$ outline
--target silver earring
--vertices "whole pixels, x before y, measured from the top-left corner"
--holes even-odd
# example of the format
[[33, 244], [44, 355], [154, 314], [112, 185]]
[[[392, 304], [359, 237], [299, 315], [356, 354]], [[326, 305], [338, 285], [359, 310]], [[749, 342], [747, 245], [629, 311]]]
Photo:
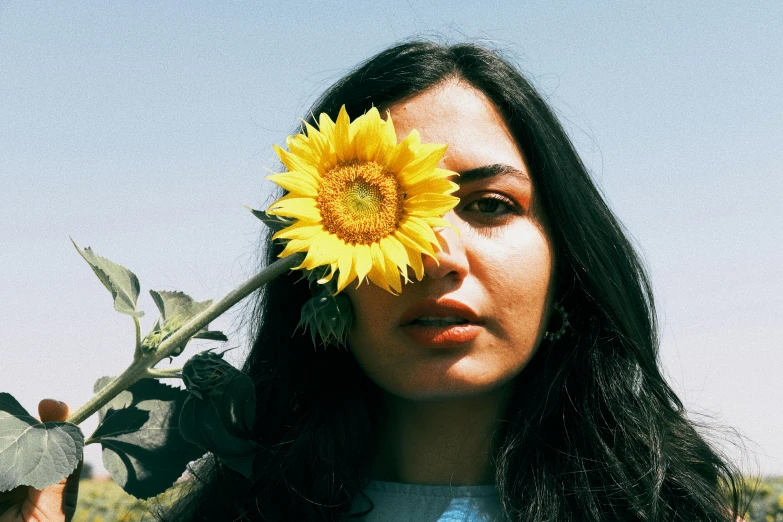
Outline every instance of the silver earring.
[[[568, 325], [568, 314], [560, 303], [553, 306], [553, 311], [559, 312], [560, 318], [560, 328], [553, 332], [548, 328], [543, 337], [548, 341], [553, 342], [559, 340], [565, 333], [567, 329]], [[550, 324], [552, 323], [552, 319], [550, 316]]]

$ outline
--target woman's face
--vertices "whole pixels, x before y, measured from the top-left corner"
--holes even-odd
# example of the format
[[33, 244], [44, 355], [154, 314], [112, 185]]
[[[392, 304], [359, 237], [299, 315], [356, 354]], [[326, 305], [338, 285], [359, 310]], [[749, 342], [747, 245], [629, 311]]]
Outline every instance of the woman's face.
[[393, 296], [372, 284], [345, 289], [354, 306], [355, 323], [347, 339], [350, 349], [369, 378], [388, 393], [412, 400], [465, 397], [495, 390], [515, 377], [531, 358], [543, 336], [548, 314], [554, 264], [552, 248], [542, 223], [534, 189], [523, 157], [500, 114], [483, 93], [461, 82], [447, 82], [389, 108], [399, 138], [417, 128], [424, 142], [449, 144], [440, 167], [459, 172], [459, 203], [445, 218], [460, 232], [444, 228], [437, 233], [442, 249], [434, 259], [424, 258], [425, 277], [405, 285], [400, 296]]

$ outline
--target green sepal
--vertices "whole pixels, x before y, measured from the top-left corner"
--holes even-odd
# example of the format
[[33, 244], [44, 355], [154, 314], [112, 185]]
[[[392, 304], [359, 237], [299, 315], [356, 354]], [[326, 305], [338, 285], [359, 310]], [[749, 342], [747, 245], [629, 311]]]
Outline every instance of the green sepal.
[[261, 210], [257, 210], [245, 205], [246, 208], [257, 218], [261, 221], [275, 233], [276, 233], [286, 228], [295, 222], [297, 220], [269, 214], [265, 211]]
[[297, 326], [309, 330], [314, 344], [316, 344], [316, 336], [320, 337], [323, 343], [328, 344], [346, 345], [347, 336], [353, 323], [353, 313], [350, 301], [346, 296], [341, 294], [333, 295], [328, 288], [323, 288], [320, 293], [307, 301], [302, 308], [300, 320]]
[[29, 414], [13, 396], [7, 393], [0, 393], [0, 492], [9, 491], [20, 486], [30, 486], [40, 489], [57, 483], [71, 474], [76, 468], [83, 455], [84, 437], [79, 427], [69, 422], [41, 422]]
[[201, 331], [194, 335], [193, 338], [208, 340], [220, 341], [224, 342], [228, 340], [226, 335], [219, 331]]
[[114, 307], [118, 312], [138, 318], [143, 316], [144, 312], [135, 310], [140, 287], [137, 276], [125, 267], [97, 255], [89, 247], [82, 249], [72, 240], [74, 245], [79, 253], [88, 263], [98, 278], [111, 293], [114, 301]]

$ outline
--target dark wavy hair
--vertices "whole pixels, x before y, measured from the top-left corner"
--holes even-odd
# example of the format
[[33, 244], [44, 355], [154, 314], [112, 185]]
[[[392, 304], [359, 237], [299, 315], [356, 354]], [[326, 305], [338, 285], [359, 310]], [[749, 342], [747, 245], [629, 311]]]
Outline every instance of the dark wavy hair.
[[[315, 126], [315, 115], [325, 112], [335, 119], [342, 104], [353, 117], [374, 106], [384, 108], [449, 80], [464, 82], [483, 92], [500, 111], [525, 158], [547, 218], [558, 266], [556, 298], [568, 312], [569, 334], [554, 343], [546, 341], [516, 379], [514, 393], [494, 444], [496, 480], [507, 517], [521, 521], [590, 521], [631, 520], [734, 521], [745, 505], [738, 472], [707, 443], [660, 372], [652, 291], [646, 272], [620, 224], [603, 199], [550, 107], [516, 68], [494, 51], [471, 43], [447, 46], [425, 41], [399, 44], [367, 60], [325, 92], [312, 108], [306, 120]], [[259, 294], [253, 315], [255, 339], [244, 369], [253, 379], [258, 399], [254, 436], [261, 446], [250, 481], [210, 459], [197, 467], [192, 487], [162, 519], [174, 521], [256, 520], [275, 521], [334, 521], [350, 515], [353, 502], [366, 484], [376, 430], [378, 391], [346, 350], [314, 349], [310, 336], [295, 331], [302, 304], [311, 296], [307, 284], [297, 273], [276, 278]], [[272, 263], [280, 251], [267, 236], [266, 263]]]

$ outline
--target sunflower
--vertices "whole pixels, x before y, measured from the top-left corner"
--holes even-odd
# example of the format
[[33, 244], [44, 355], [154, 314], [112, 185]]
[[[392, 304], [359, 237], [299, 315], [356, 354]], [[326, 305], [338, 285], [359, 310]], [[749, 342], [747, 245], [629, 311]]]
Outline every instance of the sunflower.
[[384, 121], [375, 107], [351, 122], [343, 105], [335, 123], [324, 113], [320, 115], [317, 129], [305, 122], [307, 132], [286, 138], [287, 150], [274, 147], [287, 171], [267, 177], [289, 192], [269, 207], [269, 214], [296, 219], [294, 223], [275, 234], [273, 238], [287, 241], [280, 258], [299, 252], [307, 253], [298, 269], [314, 270], [323, 266], [324, 276], [317, 282], [326, 284], [337, 274], [337, 294], [356, 278], [360, 283], [367, 277], [374, 284], [392, 293], [401, 293], [401, 277], [408, 283], [408, 267], [412, 268], [417, 279], [421, 280], [424, 273], [422, 255], [433, 256], [440, 246], [433, 228], [450, 226], [443, 216], [457, 204], [459, 198], [449, 195], [459, 187], [447, 178], [457, 174], [448, 170], [436, 168], [448, 146], [422, 143], [416, 129], [398, 144], [390, 114]]

